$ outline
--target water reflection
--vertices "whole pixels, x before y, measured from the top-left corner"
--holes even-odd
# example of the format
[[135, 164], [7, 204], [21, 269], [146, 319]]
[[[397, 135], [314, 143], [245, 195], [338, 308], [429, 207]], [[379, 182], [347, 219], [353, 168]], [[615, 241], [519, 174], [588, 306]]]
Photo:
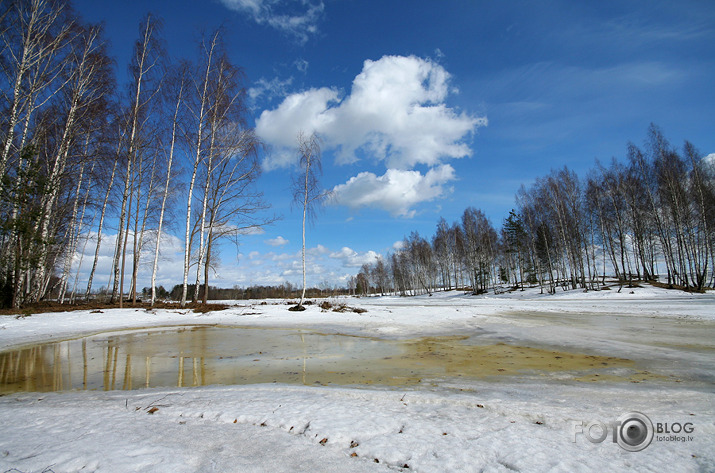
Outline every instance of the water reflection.
[[631, 376], [633, 363], [629, 360], [496, 343], [486, 344], [468, 336], [423, 338], [410, 340], [387, 340], [292, 329], [258, 329], [215, 327], [192, 327], [97, 335], [84, 338], [40, 345], [0, 354], [0, 393], [24, 391], [106, 390], [177, 386], [182, 387], [222, 384], [284, 383], [310, 385], [316, 384], [367, 385], [412, 385], [424, 380], [443, 377], [460, 378], [513, 375], [533, 373], [573, 372], [574, 376], [623, 369], [629, 370], [625, 377]]
[[[0, 392], [84, 390], [126, 390], [162, 386], [188, 387], [215, 384], [237, 384], [275, 382], [287, 382], [313, 384], [330, 375], [329, 367], [344, 359], [356, 365], [359, 358], [364, 358], [365, 345], [378, 345], [373, 340], [335, 335], [326, 335], [298, 330], [235, 329], [211, 327], [194, 327], [189, 329], [159, 330], [96, 336], [40, 345], [0, 354]], [[310, 364], [314, 364], [313, 376], [308, 375]], [[381, 350], [372, 350], [378, 356]]]

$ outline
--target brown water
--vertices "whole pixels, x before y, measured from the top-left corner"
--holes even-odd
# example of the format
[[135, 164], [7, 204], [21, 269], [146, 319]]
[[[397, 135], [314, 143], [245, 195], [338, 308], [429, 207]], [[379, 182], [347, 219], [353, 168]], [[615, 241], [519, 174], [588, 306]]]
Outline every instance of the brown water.
[[600, 380], [629, 381], [652, 379], [655, 375], [637, 370], [632, 361], [627, 359], [483, 341], [476, 336], [431, 337], [403, 340], [395, 340], [322, 333], [311, 330], [214, 327], [184, 327], [113, 333], [38, 345], [0, 354], [0, 393], [39, 391], [137, 389], [151, 387], [284, 383], [310, 385], [370, 385], [403, 386], [442, 380], [484, 379], [489, 377], [550, 376], [587, 382]]

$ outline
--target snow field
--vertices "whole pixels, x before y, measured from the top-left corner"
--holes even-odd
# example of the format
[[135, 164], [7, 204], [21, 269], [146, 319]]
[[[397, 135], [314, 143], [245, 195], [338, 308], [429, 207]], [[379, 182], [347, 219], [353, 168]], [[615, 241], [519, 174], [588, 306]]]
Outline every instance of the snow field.
[[[275, 385], [189, 389], [155, 389], [142, 392], [85, 392], [17, 395], [0, 399], [0, 410], [13, 435], [3, 437], [0, 448], [0, 468], [39, 471], [49, 466], [55, 471], [146, 471], [169, 472], [216, 471], [381, 471], [385, 468], [432, 472], [483, 471], [632, 471], [711, 471], [715, 466], [712, 438], [715, 433], [712, 395], [687, 390], [670, 393], [618, 388], [560, 387], [507, 384], [499, 387], [477, 386], [468, 392], [444, 389], [405, 391], [299, 387]], [[573, 421], [610, 420], [629, 410], [646, 411], [651, 419], [687, 420], [695, 424], [694, 440], [687, 443], [653, 442], [644, 452], [629, 453], [609, 441], [594, 445], [574, 434]]]
[[[229, 310], [200, 315], [178, 310], [109, 310], [102, 313], [76, 312], [0, 318], [0, 349], [94, 333], [141, 328], [192, 325], [305, 328], [324, 332], [398, 338], [482, 331], [490, 336], [515, 343], [547, 343], [663, 364], [663, 371], [684, 374], [682, 382], [615, 382], [583, 383], [557, 376], [532, 376], [492, 381], [431, 380], [413, 388], [294, 386], [275, 384], [98, 392], [21, 393], [0, 397], [0, 472], [211, 472], [290, 472], [317, 471], [358, 472], [403, 471], [442, 472], [715, 471], [715, 373], [710, 362], [714, 347], [715, 294], [688, 295], [647, 287], [628, 291], [570, 292], [549, 296], [530, 290], [509, 294], [474, 297], [455, 292], [410, 298], [382, 297], [340, 300], [369, 311], [362, 314], [322, 311], [315, 305], [297, 316], [281, 304], [242, 301]], [[631, 454], [607, 438], [603, 443], [590, 443], [577, 429], [593, 420], [608, 423], [631, 411], [643, 412], [655, 423], [692, 423], [692, 439], [677, 442], [655, 439], [645, 450]]]

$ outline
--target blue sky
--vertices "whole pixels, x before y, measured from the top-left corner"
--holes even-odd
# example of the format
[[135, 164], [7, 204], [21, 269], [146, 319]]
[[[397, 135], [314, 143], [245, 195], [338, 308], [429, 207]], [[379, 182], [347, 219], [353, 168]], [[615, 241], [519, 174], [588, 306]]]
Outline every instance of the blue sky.
[[[651, 121], [660, 126], [674, 145], [689, 139], [706, 155], [715, 151], [715, 4], [711, 1], [496, 1], [248, 0], [158, 0], [123, 2], [96, 0], [74, 0], [73, 5], [87, 21], [104, 21], [121, 82], [141, 18], [149, 11], [164, 19], [164, 35], [171, 57], [194, 58], [200, 33], [222, 25], [231, 59], [245, 69], [253, 123], [267, 146], [259, 188], [282, 219], [260, 234], [244, 236], [238, 250], [225, 245], [213, 284], [224, 286], [297, 282], [300, 278], [300, 213], [291, 207], [290, 181], [297, 155], [292, 149], [297, 130], [316, 131], [324, 138], [322, 186], [335, 191], [335, 201], [323, 209], [308, 232], [309, 282], [339, 284], [378, 254], [384, 254], [414, 229], [429, 238], [440, 216], [455, 222], [468, 205], [482, 209], [497, 227], [512, 208], [517, 188], [566, 165], [583, 177], [596, 161], [624, 157], [628, 140], [641, 144]], [[167, 242], [159, 281], [169, 286], [177, 280], [179, 241]]]

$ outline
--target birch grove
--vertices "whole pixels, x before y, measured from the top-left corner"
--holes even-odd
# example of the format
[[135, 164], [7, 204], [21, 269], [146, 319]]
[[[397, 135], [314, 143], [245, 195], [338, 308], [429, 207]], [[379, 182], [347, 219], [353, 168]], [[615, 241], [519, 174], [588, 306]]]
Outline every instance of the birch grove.
[[[83, 300], [107, 295], [110, 303], [138, 302], [141, 270], [149, 266], [153, 288], [161, 265], [161, 246], [167, 231], [167, 217], [186, 212], [185, 259], [185, 284], [191, 267], [207, 286], [210, 272], [219, 268], [218, 250], [223, 239], [238, 240], [244, 232], [273, 221], [258, 214], [269, 208], [254, 185], [260, 173], [258, 151], [260, 143], [247, 123], [243, 72], [229, 60], [218, 31], [204, 42], [196, 65], [183, 58], [176, 67], [169, 65], [158, 18], [148, 15], [139, 26], [126, 84], [116, 85], [114, 65], [106, 50], [106, 41], [101, 26], [87, 24], [74, 13], [68, 0], [13, 0], [0, 3], [0, 52], [4, 66], [0, 84], [3, 114], [0, 123], [0, 306], [20, 306], [50, 298], [62, 303], [74, 300], [82, 278], [86, 283]], [[176, 199], [178, 189], [189, 190], [185, 209]], [[167, 70], [181, 70], [167, 89]], [[94, 281], [101, 275], [107, 285], [99, 292]], [[152, 304], [157, 294], [152, 289]]]
[[[364, 266], [356, 278], [358, 294], [383, 293], [385, 289], [405, 295], [429, 293], [436, 288], [457, 288], [477, 293], [536, 286], [549, 293], [562, 289], [601, 290], [609, 277], [615, 280], [619, 290], [643, 280], [697, 292], [715, 286], [713, 247], [715, 243], [715, 162], [706, 160], [693, 144], [686, 141], [680, 150], [672, 146], [654, 124], [649, 129], [643, 150], [629, 142], [624, 161], [613, 160], [607, 167], [598, 162], [583, 180], [567, 168], [553, 171], [529, 187], [522, 186], [516, 195], [516, 206], [503, 221], [501, 232], [497, 232], [481, 210], [468, 207], [460, 220], [450, 226], [444, 219], [439, 220], [431, 245], [414, 232], [404, 240], [401, 248], [387, 258]], [[385, 265], [389, 266], [389, 282], [379, 279]]]

